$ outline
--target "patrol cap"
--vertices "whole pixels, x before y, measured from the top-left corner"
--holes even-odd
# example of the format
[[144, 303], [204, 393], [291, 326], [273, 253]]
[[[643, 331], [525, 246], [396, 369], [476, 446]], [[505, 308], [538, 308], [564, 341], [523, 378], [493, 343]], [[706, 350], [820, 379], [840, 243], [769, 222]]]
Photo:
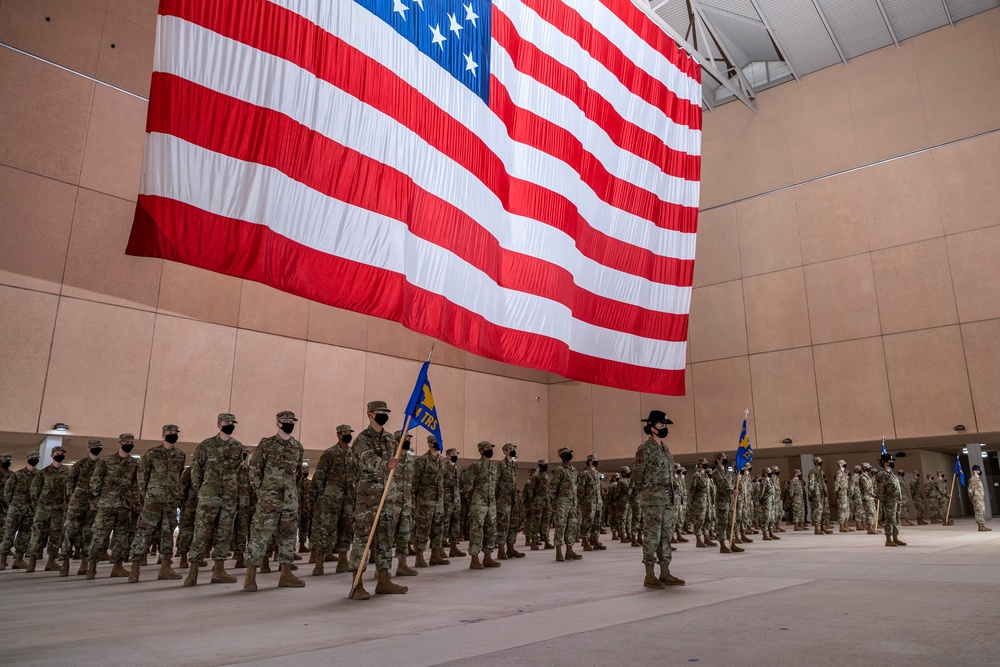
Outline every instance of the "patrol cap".
[[801, 475], [802, 474], [800, 469], [795, 469], [793, 472], [793, 474], [797, 475]]
[[772, 469], [769, 467], [765, 467], [763, 471], [766, 475], [767, 474], [772, 472]]
[[861, 472], [862, 469], [860, 465], [855, 465], [854, 467], [854, 471], [857, 472]]
[[726, 458], [726, 454], [723, 452], [718, 452], [713, 459], [717, 461]]
[[386, 402], [382, 400], [376, 400], [367, 402], [367, 412], [374, 412], [378, 411], [391, 412], [388, 408]]
[[460, 452], [455, 448], [449, 448], [446, 452], [449, 456], [454, 454], [455, 455], [456, 455]]
[[232, 413], [219, 413], [217, 421], [222, 422], [227, 422], [238, 423], [234, 414]]
[[896, 469], [896, 472], [900, 474], [905, 474], [905, 470], [901, 469]]
[[432, 444], [437, 444], [438, 442], [437, 437], [433, 434], [431, 434], [427, 436], [427, 443]]
[[599, 460], [599, 459], [596, 455], [592, 454], [588, 454], [585, 461], [590, 462], [595, 460]]
[[121, 433], [118, 438], [120, 442], [134, 442], [135, 436], [131, 433]]
[[568, 453], [572, 454], [573, 450], [567, 447], [562, 447], [557, 450], [557, 454], [561, 456], [562, 455]]
[[814, 456], [814, 462], [821, 465], [823, 460], [821, 456]]
[[972, 471], [977, 471], [981, 472], [981, 467], [978, 465], [973, 465], [972, 467]]
[[59, 445], [57, 445], [51, 450], [53, 453], [58, 450], [59, 451], [63, 451], [61, 452], [66, 453], [66, 449], [63, 447]]
[[515, 448], [515, 444], [507, 442], [509, 443], [505, 443], [502, 447], [502, 451], [505, 453], [509, 452], [511, 449]]
[[848, 465], [845, 463], [847, 462], [842, 459], [837, 461], [838, 466], [844, 466]]
[[707, 459], [703, 458], [699, 458], [697, 461], [698, 466], [699, 465], [708, 465], [709, 463]]
[[780, 471], [780, 470], [779, 466], [772, 466], [772, 471], [775, 473], [779, 473]]
[[861, 464], [864, 469], [868, 469], [872, 467], [871, 466], [869, 463], [865, 462]]
[[548, 465], [549, 461], [548, 463], [547, 459], [542, 459], [537, 462], [539, 466], [546, 465]]
[[486, 449], [492, 449], [494, 446], [492, 442], [485, 440], [478, 442], [477, 447], [478, 451], [482, 452]]
[[180, 430], [178, 426], [173, 424], [167, 424], [162, 426], [162, 433], [165, 434], [170, 431], [174, 431], [179, 433]]
[[39, 458], [39, 453], [36, 451], [31, 450], [33, 451], [28, 451], [26, 454], [26, 460], [28, 460], [32, 458]]
[[2, 454], [4, 455], [0, 456], [0, 461], [11, 461], [13, 457], [9, 454]]
[[88, 448], [102, 448], [102, 444], [101, 440], [97, 439], [90, 439], [87, 444]]
[[626, 466], [621, 466], [620, 471], [621, 473], [630, 472], [630, 470], [629, 466], [625, 465]]
[[353, 432], [353, 428], [349, 425], [345, 424], [341, 424], [336, 427], [336, 432], [338, 433]]
[[293, 411], [279, 411], [276, 416], [276, 420], [279, 421], [286, 420], [294, 422], [298, 421]]

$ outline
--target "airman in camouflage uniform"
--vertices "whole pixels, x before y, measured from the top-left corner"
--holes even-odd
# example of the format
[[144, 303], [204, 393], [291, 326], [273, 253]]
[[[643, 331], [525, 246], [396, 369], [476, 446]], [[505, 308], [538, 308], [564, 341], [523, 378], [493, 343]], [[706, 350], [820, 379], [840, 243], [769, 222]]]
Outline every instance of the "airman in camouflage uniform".
[[[249, 592], [257, 591], [256, 572], [264, 560], [273, 535], [276, 539], [278, 550], [277, 559], [280, 571], [278, 587], [302, 588], [306, 584], [291, 572], [294, 561], [297, 524], [299, 516], [299, 479], [303, 458], [303, 446], [291, 434], [298, 420], [292, 411], [281, 411], [276, 414], [277, 434], [261, 440], [249, 460], [250, 483], [257, 496], [257, 504], [251, 525], [243, 590]], [[216, 560], [218, 570], [223, 569]]]
[[[488, 441], [481, 441], [476, 445], [481, 457], [468, 468], [466, 482], [469, 490], [470, 538], [469, 553], [471, 557], [470, 569], [480, 569], [492, 567], [500, 567], [500, 563], [492, 558], [492, 554], [496, 532], [496, 501], [498, 470], [496, 464], [490, 460], [493, 454], [494, 444]], [[485, 554], [481, 563], [479, 556], [480, 552]]]
[[687, 539], [683, 537], [683, 532], [686, 519], [687, 509], [687, 498], [688, 494], [685, 479], [686, 476], [684, 468], [678, 464], [675, 464], [674, 477], [674, 485], [676, 501], [671, 542], [688, 543]]
[[905, 471], [899, 470], [895, 472], [899, 477], [900, 485], [902, 493], [902, 500], [900, 508], [900, 521], [903, 526], [912, 526], [913, 524], [908, 517], [910, 500], [911, 500], [909, 486], [906, 481], [905, 475]]
[[530, 494], [531, 504], [529, 512], [529, 523], [527, 529], [528, 536], [532, 541], [530, 550], [538, 550], [540, 543], [544, 542], [544, 549], [555, 548], [549, 541], [549, 522], [550, 518], [548, 502], [549, 496], [548, 490], [549, 486], [548, 460], [538, 460], [537, 469], [533, 478]]
[[462, 471], [458, 464], [458, 450], [454, 448], [449, 448], [446, 453], [448, 459], [445, 466], [443, 482], [444, 494], [444, 508], [443, 531], [449, 542], [450, 550], [448, 554], [448, 558], [461, 557], [468, 555], [459, 548], [458, 544], [460, 540], [462, 495], [461, 491], [462, 481]]
[[737, 553], [745, 551], [732, 542], [727, 548], [726, 542], [729, 538], [729, 533], [734, 509], [735, 493], [733, 475], [728, 469], [728, 459], [724, 452], [718, 452], [715, 457], [715, 467], [711, 476], [716, 488], [716, 502], [715, 506], [716, 522], [716, 534], [720, 547], [720, 553]]
[[935, 483], [937, 487], [937, 491], [939, 506], [938, 512], [943, 525], [954, 525], [953, 519], [948, 515], [950, 495], [949, 487], [945, 475], [942, 471], [938, 471], [938, 477]]
[[42, 547], [47, 543], [47, 562], [43, 571], [56, 571], [60, 569], [56, 562], [56, 558], [63, 539], [63, 531], [68, 493], [69, 469], [61, 463], [65, 458], [65, 451], [60, 445], [51, 451], [53, 463], [44, 469], [39, 471], [32, 481], [30, 492], [35, 508], [28, 553], [29, 557], [26, 572], [34, 572], [36, 561], [41, 555]]
[[914, 479], [910, 483], [910, 492], [915, 508], [917, 521], [917, 525], [926, 525], [926, 494], [919, 469], [913, 472]]
[[809, 471], [808, 480], [808, 491], [810, 500], [812, 520], [815, 534], [832, 534], [832, 529], [828, 527], [830, 519], [830, 509], [828, 497], [828, 488], [824, 472], [822, 468], [822, 457], [815, 456], [813, 469]]
[[853, 469], [853, 473], [849, 474], [848, 485], [848, 493], [851, 506], [851, 514], [854, 524], [856, 530], [861, 528], [865, 524], [864, 513], [864, 504], [862, 498], [860, 487], [860, 478], [862, 474], [862, 470], [860, 465], [855, 465]]
[[876, 475], [874, 483], [880, 503], [882, 513], [884, 520], [884, 530], [886, 538], [885, 546], [890, 547], [906, 546], [906, 543], [899, 540], [899, 513], [902, 494], [899, 480], [893, 471], [894, 459], [889, 453], [881, 455], [880, 461], [883, 468]]
[[231, 435], [238, 423], [233, 413], [220, 413], [217, 418], [218, 434], [201, 442], [196, 449], [191, 466], [191, 483], [198, 496], [193, 539], [189, 555], [189, 571], [183, 586], [197, 586], [200, 563], [210, 549], [214, 564], [211, 583], [235, 583], [236, 579], [225, 571], [224, 564], [232, 540], [238, 503], [238, 471], [243, 462], [243, 445]]
[[943, 521], [943, 512], [939, 512], [940, 507], [939, 496], [939, 490], [936, 481], [936, 477], [929, 473], [926, 477], [925, 491], [927, 500], [931, 524], [940, 523]]
[[237, 503], [232, 548], [235, 560], [234, 569], [246, 568], [245, 555], [248, 548], [254, 503], [254, 495], [251, 487], [248, 460], [248, 451], [243, 447], [242, 457], [243, 461], [237, 469]]
[[870, 464], [864, 462], [862, 465], [863, 471], [859, 479], [859, 488], [864, 508], [864, 518], [867, 534], [876, 534], [876, 513], [875, 490], [873, 482], [873, 477]]
[[313, 477], [313, 484], [317, 500], [314, 511], [312, 525], [312, 545], [316, 553], [315, 566], [312, 574], [316, 576], [323, 575], [326, 554], [332, 549], [337, 555], [338, 561], [336, 573], [346, 572], [349, 568], [348, 555], [353, 537], [354, 504], [357, 487], [358, 460], [351, 445], [353, 430], [349, 425], [343, 424], [336, 427], [338, 442], [322, 454]]
[[497, 535], [498, 559], [517, 558], [523, 558], [525, 554], [516, 550], [516, 541], [519, 530], [519, 525], [516, 515], [516, 488], [517, 478], [516, 447], [511, 443], [507, 443], [501, 448], [505, 457], [498, 462], [497, 499]]
[[587, 456], [585, 469], [580, 474], [578, 478], [578, 505], [580, 512], [580, 531], [584, 551], [607, 550], [599, 541], [601, 511], [600, 474], [598, 470], [599, 461], [597, 455], [591, 454]]
[[616, 510], [615, 513], [618, 524], [618, 531], [619, 541], [626, 544], [634, 541], [632, 534], [631, 515], [631, 510], [629, 500], [632, 493], [631, 470], [628, 466], [623, 466], [620, 470], [620, 477], [616, 488], [615, 499]]
[[141, 563], [145, 559], [149, 544], [156, 533], [160, 534], [159, 550], [160, 558], [160, 568], [157, 580], [178, 580], [182, 577], [171, 569], [173, 550], [173, 535], [176, 524], [176, 512], [180, 502], [181, 490], [180, 479], [185, 467], [186, 455], [175, 446], [179, 435], [179, 426], [172, 424], [162, 426], [163, 440], [160, 445], [148, 451], [142, 456], [137, 479], [138, 487], [143, 499], [136, 535], [131, 547], [131, 570], [128, 581], [133, 584], [139, 581]]
[[805, 498], [804, 485], [801, 476], [801, 469], [795, 469], [792, 478], [789, 483], [789, 493], [791, 506], [793, 527], [794, 531], [801, 531], [805, 530], [804, 524], [805, 520]]
[[430, 545], [431, 551], [430, 565], [444, 565], [450, 564], [444, 552], [445, 478], [448, 471], [446, 460], [441, 456], [436, 436], [432, 434], [427, 437], [428, 451], [416, 459], [414, 466], [414, 491], [415, 531], [414, 540], [416, 553], [415, 562], [416, 567], [428, 567], [423, 551]]
[[838, 516], [839, 532], [851, 532], [849, 525], [851, 507], [850, 503], [849, 482], [846, 462], [843, 460], [838, 460], [838, 470], [835, 476], [834, 485], [835, 495], [838, 507]]
[[772, 496], [773, 527], [772, 534], [774, 538], [774, 531], [781, 532], [786, 532], [782, 526], [782, 517], [784, 513], [783, 508], [781, 488], [781, 479], [780, 477], [781, 471], [779, 466], [772, 466], [772, 483], [774, 487], [774, 492]]
[[765, 541], [781, 539], [773, 534], [774, 526], [773, 504], [775, 489], [773, 482], [773, 471], [770, 467], [764, 468], [764, 478], [761, 484], [761, 505], [763, 509], [762, 526], [762, 536]]
[[5, 484], [3, 493], [7, 508], [3, 530], [3, 538], [0, 542], [0, 570], [6, 569], [8, 556], [11, 548], [15, 548], [15, 558], [11, 569], [22, 569], [26, 567], [23, 557], [29, 545], [31, 530], [35, 509], [30, 493], [31, 485], [38, 472], [36, 466], [39, 460], [38, 452], [29, 452], [26, 457], [27, 467], [10, 474]]
[[6, 483], [13, 473], [11, 472], [10, 468], [12, 464], [12, 456], [8, 454], [0, 455], [0, 517], [6, 518], [7, 505], [3, 493]]
[[[403, 443], [399, 453], [399, 463], [394, 477], [398, 485], [401, 502], [400, 518], [396, 526], [394, 541], [396, 556], [398, 560], [396, 576], [417, 576], [417, 571], [408, 565], [407, 560], [411, 544], [412, 530], [413, 494], [414, 458], [410, 451], [411, 434], [407, 433], [403, 439]], [[397, 431], [394, 435], [398, 443], [401, 436], [401, 431]]]
[[[375, 514], [387, 484], [389, 471], [398, 469], [399, 462], [396, 457], [397, 441], [384, 427], [388, 420], [390, 411], [385, 402], [375, 400], [366, 405], [370, 425], [360, 433], [354, 444], [355, 452], [358, 457], [358, 478], [354, 521], [355, 531], [354, 545], [349, 556], [349, 569], [353, 572], [364, 569], [367, 564], [360, 562], [374, 524], [371, 546], [374, 552], [378, 581], [375, 590], [376, 594], [402, 594], [407, 592], [408, 587], [395, 584], [389, 577], [396, 531], [403, 508], [402, 490], [393, 474], [382, 510], [376, 519]], [[350, 597], [355, 600], [366, 600], [370, 597], [359, 577]]]
[[90, 484], [92, 494], [97, 500], [97, 509], [91, 541], [88, 547], [86, 580], [96, 579], [96, 567], [102, 547], [109, 536], [113, 534], [111, 542], [112, 577], [127, 577], [128, 573], [121, 564], [128, 555], [129, 543], [128, 539], [129, 525], [134, 506], [138, 503], [137, 485], [138, 462], [129, 455], [134, 446], [134, 434], [122, 433], [119, 437], [119, 449], [116, 456], [106, 457], [99, 460], [91, 477]]
[[[684, 581], [670, 574], [669, 567], [672, 557], [670, 542], [670, 532], [673, 521], [673, 510], [677, 497], [673, 473], [674, 463], [670, 452], [663, 440], [668, 435], [668, 425], [673, 423], [663, 411], [653, 410], [643, 422], [643, 431], [648, 437], [637, 449], [633, 466], [635, 473], [634, 489], [639, 502], [644, 522], [645, 536], [642, 546], [642, 561], [645, 568], [644, 587], [660, 589], [670, 585], [684, 585]], [[658, 562], [660, 566], [660, 577], [656, 576], [654, 567]]]
[[[96, 516], [96, 501], [91, 493], [90, 482], [92, 474], [97, 464], [102, 445], [100, 439], [90, 439], [88, 443], [88, 456], [78, 461], [71, 467], [68, 488], [69, 497], [64, 525], [61, 558], [60, 576], [68, 576], [72, 551], [75, 547], [82, 550], [91, 541], [93, 524]], [[86, 574], [87, 568], [86, 554], [84, 554], [77, 575]]]
[[312, 529], [312, 518], [314, 505], [312, 497], [312, 484], [309, 477], [310, 472], [308, 463], [303, 463], [300, 467], [296, 477], [296, 482], [299, 500], [299, 514], [297, 522], [298, 527], [299, 545], [298, 552], [303, 553], [308, 553], [306, 543], [308, 540], [310, 549], [312, 545], [311, 533]]
[[710, 500], [710, 479], [707, 473], [708, 461], [704, 458], [698, 458], [689, 494], [689, 513], [692, 523], [693, 531], [696, 538], [696, 547], [702, 548], [718, 546], [710, 538], [707, 519], [709, 514]]
[[178, 523], [178, 529], [177, 550], [180, 555], [180, 567], [185, 568], [189, 567], [187, 558], [193, 539], [198, 500], [198, 491], [193, 486], [191, 479], [191, 467], [187, 466], [181, 476], [181, 486], [180, 517]]
[[[577, 504], [577, 485], [578, 473], [571, 464], [573, 451], [567, 447], [562, 447], [557, 452], [562, 462], [550, 473], [549, 486], [549, 505], [552, 509], [555, 527], [556, 561], [575, 560], [581, 559], [582, 555], [574, 553], [573, 546], [576, 542], [578, 527]], [[565, 557], [563, 553], [563, 545], [566, 549]]]
[[987, 532], [993, 530], [985, 525], [985, 494], [981, 474], [981, 467], [978, 465], [972, 465], [972, 474], [968, 484], [968, 493], [973, 505], [974, 513], [979, 532]]

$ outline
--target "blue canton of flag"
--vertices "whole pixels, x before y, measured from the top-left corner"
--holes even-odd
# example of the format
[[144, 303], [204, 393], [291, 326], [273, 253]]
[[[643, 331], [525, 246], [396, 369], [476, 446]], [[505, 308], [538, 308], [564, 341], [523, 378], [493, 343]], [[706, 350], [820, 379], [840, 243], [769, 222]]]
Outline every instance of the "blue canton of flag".
[[431, 388], [428, 377], [429, 361], [425, 361], [421, 368], [413, 391], [407, 405], [403, 418], [410, 417], [410, 421], [407, 430], [420, 425], [436, 437], [438, 450], [443, 452], [443, 441], [440, 430], [440, 425], [437, 415]]
[[488, 104], [489, 100], [491, 24], [492, 0], [353, 0], [390, 25], [395, 31], [415, 45], [420, 52], [431, 58]]
[[753, 459], [753, 452], [747, 431], [747, 416], [745, 415], [742, 425], [738, 449], [736, 455], [736, 470], [739, 471], [743, 469], [746, 464], [750, 463]]
[[962, 468], [959, 455], [956, 455], [956, 459], [954, 471], [954, 474], [959, 476], [959, 480], [962, 485], [965, 486], [966, 482], [963, 469]]

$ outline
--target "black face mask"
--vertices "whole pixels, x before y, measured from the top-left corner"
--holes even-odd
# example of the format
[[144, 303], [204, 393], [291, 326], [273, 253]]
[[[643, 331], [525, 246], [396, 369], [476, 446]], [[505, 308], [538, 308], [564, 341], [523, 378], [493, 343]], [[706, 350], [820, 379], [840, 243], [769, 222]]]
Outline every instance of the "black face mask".
[[134, 446], [134, 444], [121, 444], [120, 447], [121, 450], [126, 453], [130, 453], [132, 450]]
[[170, 444], [175, 444], [178, 440], [179, 437], [178, 434], [169, 434], [164, 437], [164, 441]]
[[889, 465], [890, 469], [894, 468], [894, 462], [889, 462]]
[[31, 458], [33, 459], [28, 459], [27, 463], [32, 466], [36, 466], [38, 464], [39, 460], [38, 458]]
[[458, 458], [458, 456], [454, 455], [449, 457], [450, 461], [454, 463], [457, 462]]
[[547, 471], [548, 467], [548, 465], [540, 465], [539, 467], [539, 471], [543, 473]]
[[668, 428], [669, 427], [665, 426], [661, 429], [653, 428], [651, 429], [656, 436], [660, 438], [665, 438], [668, 434]]
[[61, 462], [65, 459], [65, 455], [56, 455], [54, 456], [53, 457], [53, 461], [57, 462]]
[[623, 473], [623, 477], [626, 479], [629, 479], [631, 475], [631, 473]]
[[11, 461], [2, 461], [4, 462], [0, 462], [0, 468], [4, 469], [8, 469], [11, 465]]
[[493, 450], [491, 449], [485, 449], [482, 453], [483, 456], [487, 458], [492, 458], [493, 454]]
[[291, 434], [295, 427], [295, 424], [291, 423], [280, 423], [280, 430], [286, 434]]
[[598, 463], [600, 463], [596, 460], [593, 460], [591, 463], [593, 468], [596, 470], [598, 467]]
[[516, 449], [511, 449], [509, 452], [510, 457], [512, 458], [516, 458], [517, 454]]
[[561, 454], [560, 457], [563, 462], [568, 462], [572, 461], [573, 456], [572, 453], [564, 453], [566, 454]]
[[221, 432], [227, 435], [231, 435], [235, 429], [235, 424], [229, 424], [221, 427]]
[[374, 415], [374, 420], [379, 426], [383, 426], [387, 423], [389, 419], [389, 414], [379, 413]]
[[352, 434], [347, 434], [342, 436], [341, 436], [340, 440], [345, 444], [349, 444], [352, 440]]
[[90, 448], [89, 451], [92, 455], [98, 456], [102, 451], [102, 447], [96, 447], [94, 448]]
[[729, 462], [728, 458], [726, 458], [722, 460], [722, 464], [724, 467], [728, 467], [729, 463]]

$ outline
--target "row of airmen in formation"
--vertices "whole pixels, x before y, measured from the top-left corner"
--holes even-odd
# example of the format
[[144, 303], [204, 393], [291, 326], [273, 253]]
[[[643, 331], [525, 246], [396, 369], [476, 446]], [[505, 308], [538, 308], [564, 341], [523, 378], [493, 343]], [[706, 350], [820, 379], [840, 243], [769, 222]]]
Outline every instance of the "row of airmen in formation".
[[[181, 568], [189, 568], [183, 585], [194, 586], [207, 556], [214, 560], [211, 583], [234, 583], [223, 565], [231, 553], [237, 568], [246, 567], [244, 591], [256, 591], [256, 572], [270, 572], [269, 557], [277, 557], [280, 588], [306, 585], [292, 573], [308, 541], [313, 575], [324, 575], [326, 562], [336, 562], [336, 572], [357, 572], [373, 526], [371, 561], [376, 565], [376, 593], [405, 593], [408, 588], [392, 582], [389, 573], [394, 555], [398, 560], [396, 576], [416, 576], [407, 559], [413, 555], [416, 568], [449, 564], [449, 558], [471, 556], [470, 569], [501, 567], [498, 561], [525, 557], [515, 546], [522, 530], [529, 550], [554, 549], [556, 562], [582, 559], [573, 547], [580, 541], [583, 551], [604, 550], [602, 526], [610, 526], [613, 539], [643, 548], [644, 586], [658, 588], [685, 583], [668, 572], [673, 543], [689, 541], [682, 535], [694, 534], [698, 548], [719, 546], [721, 553], [740, 553], [759, 527], [764, 540], [779, 540], [782, 518], [804, 531], [807, 498], [816, 534], [832, 533], [827, 483], [820, 456], [804, 482], [799, 470], [782, 486], [777, 466], [754, 478], [750, 465], [734, 475], [724, 452], [717, 453], [714, 466], [699, 458], [690, 485], [664, 443], [671, 421], [658, 410], [643, 421], [646, 438], [633, 461], [602, 486], [597, 456], [589, 455], [581, 472], [572, 465], [572, 449], [559, 448], [560, 464], [549, 471], [548, 461], [539, 461], [522, 490], [517, 488], [516, 446], [504, 444], [501, 459], [493, 462], [494, 444], [484, 440], [476, 446], [481, 457], [463, 472], [455, 448], [440, 456], [434, 435], [428, 437], [425, 455], [411, 455], [407, 433], [398, 459], [395, 455], [401, 434], [385, 430], [390, 411], [382, 400], [368, 403], [369, 424], [354, 440], [351, 426], [337, 426], [338, 443], [323, 452], [311, 481], [303, 461], [303, 447], [292, 435], [297, 419], [290, 410], [276, 414], [277, 434], [261, 440], [252, 455], [232, 435], [238, 422], [231, 412], [218, 415], [218, 434], [199, 443], [190, 466], [176, 444], [180, 430], [174, 423], [162, 426], [163, 442], [137, 460], [132, 457], [133, 434], [120, 434], [116, 455], [101, 458], [102, 442], [90, 440], [88, 457], [65, 467], [65, 449], [54, 448], [52, 465], [38, 471], [38, 453], [28, 453], [26, 468], [11, 473], [9, 455], [0, 459], [0, 516], [5, 517], [0, 544], [0, 570], [5, 569], [13, 546], [15, 567], [33, 571], [46, 546], [46, 569], [68, 577], [71, 558], [80, 558], [79, 573], [93, 580], [99, 559], [113, 562], [111, 576], [138, 582], [149, 552], [159, 553], [158, 579], [182, 579], [172, 568], [175, 528]], [[839, 462], [833, 485], [841, 533], [862, 529], [875, 534], [877, 506], [888, 546], [906, 545], [897, 538], [899, 521], [909, 526], [908, 505], [914, 498], [918, 524], [924, 524], [924, 499], [933, 524], [943, 522], [948, 496], [943, 472], [923, 483], [918, 470], [909, 485], [890, 457], [883, 455], [880, 470]], [[986, 531], [980, 468], [975, 465], [969, 487], [979, 529]], [[373, 521], [391, 469], [395, 471], [377, 524]], [[351, 593], [352, 599], [368, 599], [361, 580]], [[468, 539], [468, 555], [459, 548], [459, 542]]]

